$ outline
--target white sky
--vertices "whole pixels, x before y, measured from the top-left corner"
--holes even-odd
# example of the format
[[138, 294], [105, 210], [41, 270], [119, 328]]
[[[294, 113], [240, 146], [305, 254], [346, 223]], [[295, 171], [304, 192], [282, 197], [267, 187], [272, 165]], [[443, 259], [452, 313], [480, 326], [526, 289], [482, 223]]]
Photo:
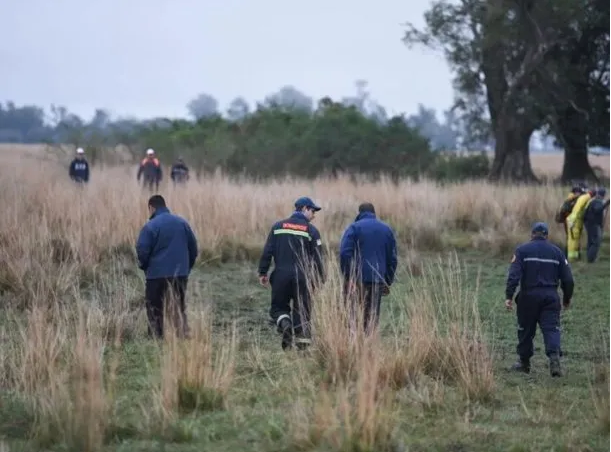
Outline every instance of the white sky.
[[234, 97], [243, 96], [252, 104], [288, 84], [317, 99], [327, 94], [335, 99], [354, 94], [356, 79], [366, 79], [372, 98], [384, 106], [389, 114], [415, 112], [419, 102], [440, 112], [450, 106], [452, 99], [450, 75], [442, 55], [431, 54], [424, 50], [409, 50], [401, 41], [406, 20], [421, 24], [430, 0], [380, 0], [373, 2], [362, 0], [309, 0], [305, 2], [273, 0], [0, 0], [0, 102], [32, 103], [47, 108], [54, 102], [89, 120], [95, 108], [106, 108], [115, 116], [187, 116], [186, 104], [202, 91], [216, 97], [223, 112]]

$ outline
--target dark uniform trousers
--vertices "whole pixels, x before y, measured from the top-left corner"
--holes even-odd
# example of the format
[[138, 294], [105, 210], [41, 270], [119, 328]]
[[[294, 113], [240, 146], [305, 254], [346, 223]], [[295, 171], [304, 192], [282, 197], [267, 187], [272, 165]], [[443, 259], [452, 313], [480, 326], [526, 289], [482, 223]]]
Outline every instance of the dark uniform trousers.
[[527, 293], [520, 293], [516, 298], [517, 315], [518, 325], [518, 338], [517, 353], [521, 359], [526, 360], [530, 359], [534, 355], [533, 342], [538, 324], [542, 332], [545, 346], [545, 352], [548, 357], [555, 354], [561, 355], [560, 344], [560, 319], [561, 305], [559, 296], [556, 291], [542, 290], [534, 290]]
[[150, 192], [154, 192], [154, 193], [158, 192], [159, 186], [159, 180], [152, 178], [144, 178], [142, 187], [144, 190], [148, 190]]
[[344, 291], [347, 303], [349, 303], [349, 310], [352, 323], [362, 314], [363, 328], [366, 333], [370, 334], [379, 322], [383, 285], [380, 283], [356, 283], [354, 293], [349, 293], [349, 282], [345, 282]]
[[[303, 275], [290, 271], [284, 271], [276, 268], [270, 275], [271, 294], [272, 298], [270, 312], [270, 316], [277, 327], [280, 327], [279, 322], [284, 318], [291, 320], [294, 328], [295, 335], [310, 338], [311, 299], [307, 283]], [[291, 299], [293, 302], [293, 307], [291, 310]]]
[[146, 280], [145, 292], [147, 316], [148, 320], [148, 334], [153, 337], [162, 338], [164, 335], [166, 325], [164, 320], [170, 319], [176, 329], [178, 336], [183, 337], [188, 333], [188, 327], [186, 315], [185, 297], [188, 279], [187, 277], [150, 279]]
[[591, 263], [595, 261], [599, 252], [602, 241], [602, 228], [597, 224], [589, 223], [585, 223], [585, 227], [587, 234], [587, 261]]

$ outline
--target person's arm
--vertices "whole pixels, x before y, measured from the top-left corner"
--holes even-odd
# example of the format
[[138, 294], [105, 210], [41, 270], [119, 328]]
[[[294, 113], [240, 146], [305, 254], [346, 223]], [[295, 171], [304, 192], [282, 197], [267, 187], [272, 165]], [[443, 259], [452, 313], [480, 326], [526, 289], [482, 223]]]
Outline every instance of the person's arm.
[[161, 164], [159, 164], [158, 168], [157, 166], [158, 181], [161, 181], [163, 177], [163, 172]]
[[571, 269], [569, 265], [568, 260], [562, 255], [559, 256], [560, 266], [560, 280], [561, 286], [563, 293], [563, 304], [566, 308], [570, 305], [574, 290], [574, 280]]
[[322, 241], [320, 233], [317, 228], [311, 226], [311, 252], [317, 274], [321, 282], [324, 282], [325, 278], [325, 272], [322, 254]]
[[148, 267], [151, 254], [154, 246], [153, 239], [153, 232], [148, 224], [141, 229], [138, 237], [136, 245], [136, 251], [140, 269], [145, 271]]
[[187, 234], [187, 241], [189, 257], [189, 269], [191, 270], [195, 264], [198, 254], [198, 247], [197, 240], [193, 231], [189, 224], [185, 222], [185, 226]]
[[140, 179], [144, 168], [142, 164], [140, 164], [137, 174], [137, 181], [141, 180]]
[[393, 284], [395, 276], [398, 263], [397, 250], [396, 239], [392, 230], [389, 228], [389, 237], [386, 244], [386, 260], [387, 258], [385, 281], [388, 286], [390, 286]]
[[89, 163], [87, 162], [86, 161], [84, 181], [87, 182], [89, 181], [90, 171]]
[[69, 177], [72, 179], [76, 178], [75, 177], [75, 161], [73, 160], [70, 165], [69, 170]]
[[259, 276], [266, 276], [268, 272], [271, 265], [272, 259], [274, 252], [275, 238], [274, 231], [274, 227], [272, 227], [269, 233], [266, 241], [259, 261], [258, 268], [258, 272]]
[[342, 273], [346, 279], [350, 278], [353, 264], [356, 245], [356, 232], [354, 226], [350, 225], [345, 231], [340, 242], [340, 268]]
[[522, 264], [522, 260], [519, 249], [516, 249], [512, 258], [507, 277], [505, 294], [506, 300], [513, 300], [514, 295], [517, 288], [522, 278], [523, 271]]
[[172, 166], [171, 171], [171, 172], [170, 176], [172, 181], [175, 181], [176, 177], [176, 166]]

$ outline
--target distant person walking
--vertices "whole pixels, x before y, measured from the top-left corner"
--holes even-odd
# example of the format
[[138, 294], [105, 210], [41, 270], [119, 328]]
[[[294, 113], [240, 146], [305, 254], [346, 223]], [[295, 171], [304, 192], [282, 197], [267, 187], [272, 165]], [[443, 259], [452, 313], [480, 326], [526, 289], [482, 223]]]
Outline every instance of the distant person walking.
[[75, 182], [79, 184], [87, 184], [89, 181], [90, 170], [89, 169], [89, 164], [84, 155], [84, 150], [79, 147], [76, 151], [76, 156], [72, 161], [69, 168], [69, 177]]
[[340, 266], [345, 282], [344, 288], [347, 301], [350, 303], [350, 309], [354, 314], [358, 309], [363, 315], [364, 329], [369, 334], [378, 326], [382, 296], [387, 295], [394, 280], [398, 262], [396, 241], [394, 233], [390, 226], [377, 218], [373, 204], [369, 203], [362, 203], [358, 209], [358, 214], [353, 223], [346, 229], [341, 240], [340, 249]]
[[175, 186], [184, 184], [190, 179], [189, 170], [182, 157], [179, 157], [172, 167], [171, 170], [171, 178]]
[[586, 254], [588, 263], [593, 263], [596, 259], [602, 243], [602, 238], [604, 226], [605, 212], [609, 205], [609, 199], [605, 203], [606, 188], [597, 188], [595, 195], [588, 203], [585, 209], [584, 218], [584, 226], [587, 233], [587, 247]]
[[154, 150], [149, 148], [146, 152], [146, 156], [141, 163], [137, 175], [137, 180], [143, 179], [143, 188], [148, 188], [148, 190], [152, 192], [154, 186], [154, 191], [158, 192], [159, 184], [162, 179], [162, 169], [159, 161], [155, 156]]
[[198, 255], [198, 247], [196, 238], [190, 226], [186, 220], [176, 215], [170, 213], [162, 196], [154, 195], [148, 200], [148, 209], [151, 217], [141, 230], [137, 240], [136, 249], [140, 268], [145, 272], [146, 278], [145, 298], [149, 328], [149, 335], [160, 338], [164, 336], [165, 329], [164, 322], [165, 314], [169, 311], [180, 336], [186, 335], [188, 331], [185, 302], [185, 295], [189, 276]]

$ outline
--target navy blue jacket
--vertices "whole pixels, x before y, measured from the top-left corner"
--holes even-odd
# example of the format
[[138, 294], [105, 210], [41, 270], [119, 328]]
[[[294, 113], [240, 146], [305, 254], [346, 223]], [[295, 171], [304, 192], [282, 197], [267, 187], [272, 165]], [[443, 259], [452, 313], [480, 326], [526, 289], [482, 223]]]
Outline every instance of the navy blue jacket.
[[393, 231], [389, 225], [377, 219], [374, 213], [364, 212], [358, 215], [355, 220], [345, 231], [340, 243], [340, 268], [345, 278], [350, 278], [351, 272], [355, 276], [359, 275], [362, 283], [385, 283], [390, 286], [394, 281], [398, 261], [396, 241]]
[[307, 219], [301, 212], [295, 212], [288, 218], [274, 223], [269, 233], [259, 262], [258, 271], [259, 275], [266, 275], [270, 267], [273, 258], [276, 271], [292, 276], [304, 275], [304, 265], [308, 266], [308, 273], [313, 266], [314, 273], [323, 281], [325, 276], [322, 255], [322, 245], [320, 233]]
[[565, 301], [569, 301], [573, 295], [574, 283], [572, 272], [563, 252], [555, 245], [541, 237], [535, 237], [531, 241], [518, 246], [515, 251], [509, 268], [506, 287], [506, 299], [512, 299], [517, 288], [520, 284], [520, 295], [525, 295], [548, 292], [556, 292], [560, 281]]
[[69, 175], [71, 179], [77, 182], [85, 182], [85, 183], [89, 181], [89, 166], [88, 162], [84, 159], [79, 159], [75, 158], [70, 165], [69, 171]]
[[136, 248], [139, 264], [139, 268], [145, 271], [146, 279], [151, 279], [188, 276], [194, 264], [198, 254], [197, 241], [193, 232], [187, 221], [176, 215], [171, 214], [167, 208], [158, 208], [141, 230], [137, 241]]
[[584, 224], [587, 226], [593, 225], [601, 227], [604, 227], [604, 222], [605, 210], [607, 206], [604, 199], [598, 196], [590, 201], [586, 208], [584, 215]]

